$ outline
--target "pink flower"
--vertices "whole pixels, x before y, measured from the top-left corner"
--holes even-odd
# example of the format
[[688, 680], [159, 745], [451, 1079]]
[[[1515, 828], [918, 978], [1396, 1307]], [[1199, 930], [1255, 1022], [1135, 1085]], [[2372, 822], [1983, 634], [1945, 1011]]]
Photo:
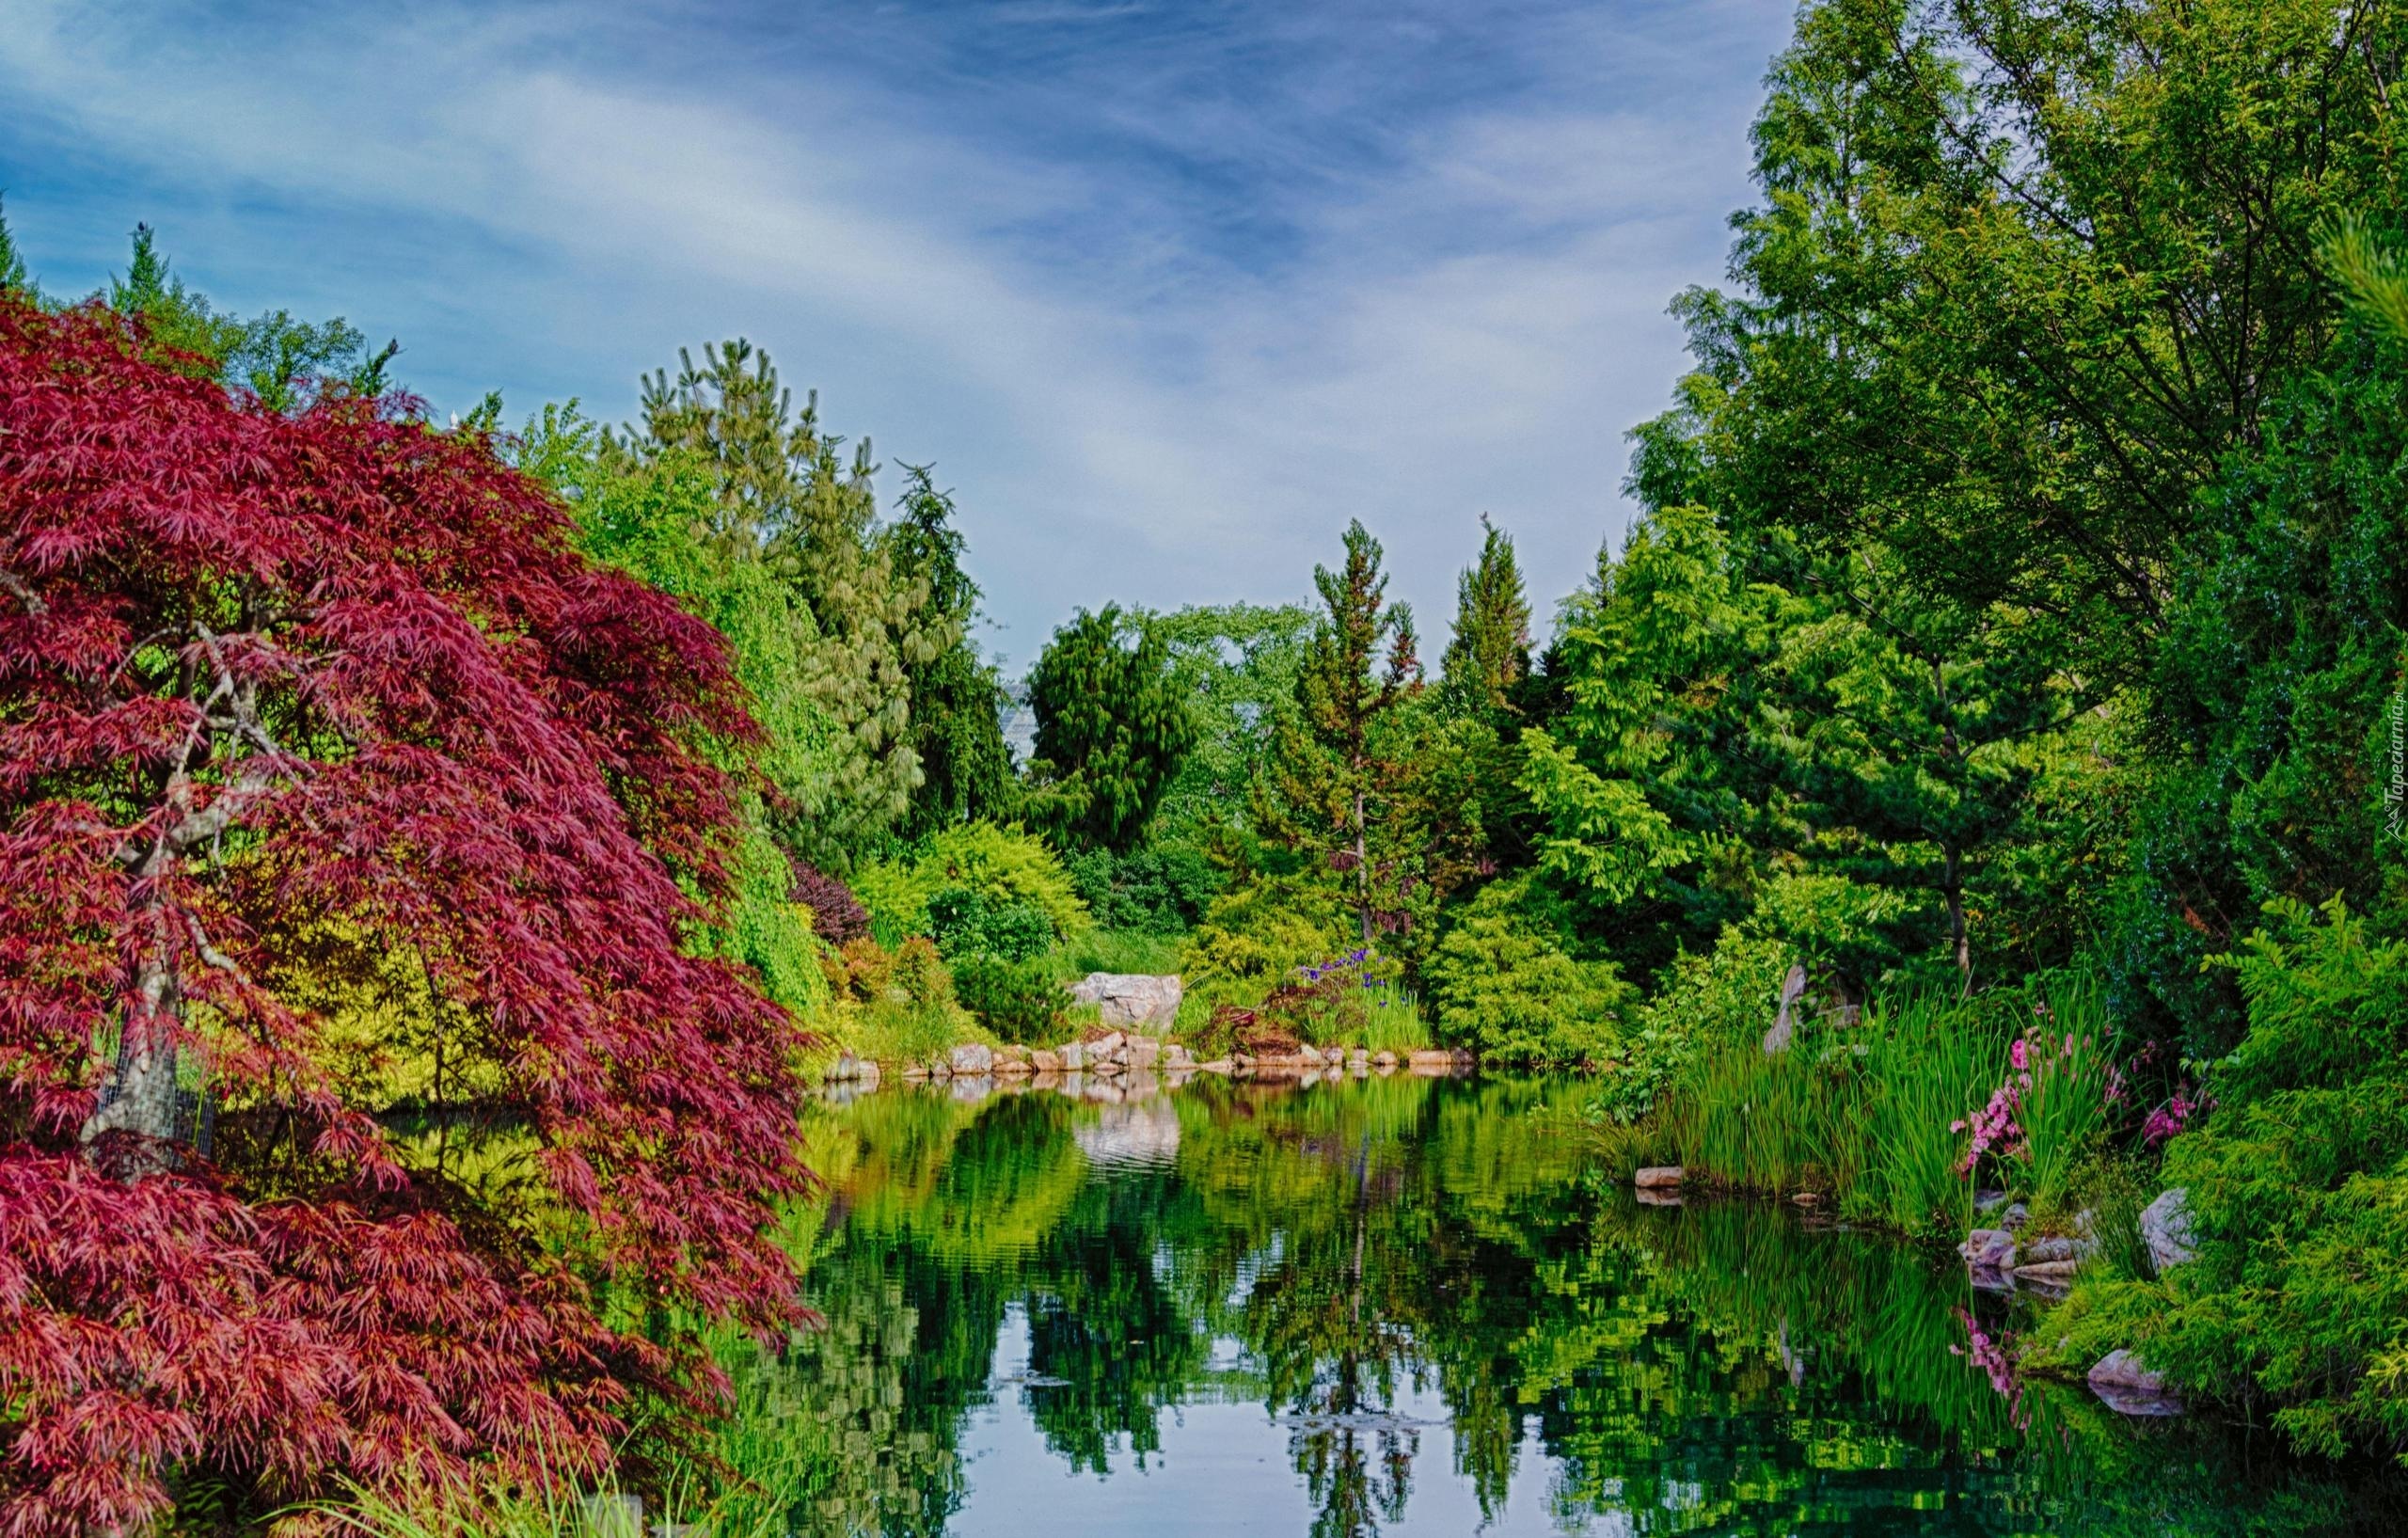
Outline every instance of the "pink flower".
[[2027, 1051], [2025, 1039], [2020, 1038], [2012, 1044], [2010, 1055], [2013, 1068], [2020, 1070], [2027, 1068]]

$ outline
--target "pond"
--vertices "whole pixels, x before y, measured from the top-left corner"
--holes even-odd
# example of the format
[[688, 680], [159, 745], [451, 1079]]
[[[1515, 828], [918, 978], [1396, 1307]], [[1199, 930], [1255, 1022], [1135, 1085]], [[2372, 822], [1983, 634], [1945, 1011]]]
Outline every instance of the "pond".
[[2408, 1530], [2408, 1505], [2392, 1472], [2288, 1460], [2270, 1436], [2198, 1420], [2128, 1422], [2073, 1386], [2015, 1383], [1992, 1350], [2021, 1322], [1927, 1253], [1782, 1207], [1724, 1200], [1650, 1208], [1586, 1166], [1578, 1084], [1390, 1078], [1297, 1086], [1209, 1081], [1111, 1104], [1041, 1089], [974, 1100], [939, 1090], [894, 1087], [813, 1111], [808, 1133], [831, 1193], [805, 1239], [810, 1299], [826, 1324], [740, 1380], [752, 1417], [810, 1445], [813, 1490], [797, 1525], [805, 1533], [1009, 1535], [1741, 1533], [2289, 1533]]

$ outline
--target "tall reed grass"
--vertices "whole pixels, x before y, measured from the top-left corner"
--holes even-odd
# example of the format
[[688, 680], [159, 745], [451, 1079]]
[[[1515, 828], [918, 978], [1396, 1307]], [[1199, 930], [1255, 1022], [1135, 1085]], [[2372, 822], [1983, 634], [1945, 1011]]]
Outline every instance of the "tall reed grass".
[[[1908, 992], [1875, 1002], [1851, 1026], [1809, 1025], [1787, 1051], [1767, 1054], [1754, 1039], [1727, 1043], [1703, 1054], [1683, 1075], [1664, 1110], [1657, 1146], [1668, 1146], [1693, 1176], [1735, 1187], [1778, 1193], [1810, 1190], [1835, 1197], [1846, 1214], [1918, 1234], [1961, 1233], [1970, 1223], [1975, 1177], [2002, 1178], [2038, 1203], [2062, 1201], [2076, 1170], [2095, 1152], [2107, 1121], [2114, 1078], [2103, 1004], [2094, 987], [2063, 984], [2044, 990], [2007, 991], [1965, 1001], [1934, 992]], [[1969, 1125], [1987, 1103], [2003, 1107], [2019, 1135], [1985, 1166]]]

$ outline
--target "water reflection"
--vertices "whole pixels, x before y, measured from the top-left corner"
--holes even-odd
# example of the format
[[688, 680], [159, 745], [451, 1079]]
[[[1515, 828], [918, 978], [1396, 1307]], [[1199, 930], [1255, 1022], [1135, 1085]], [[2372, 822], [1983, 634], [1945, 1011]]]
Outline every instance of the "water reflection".
[[808, 1132], [832, 1191], [808, 1263], [811, 1296], [828, 1325], [746, 1383], [755, 1413], [812, 1446], [818, 1484], [797, 1524], [806, 1533], [1309, 1533], [1337, 1538], [1380, 1533], [2306, 1532], [2398, 1530], [2406, 1509], [2385, 1472], [2291, 1465], [2263, 1443], [2198, 1424], [2130, 1425], [2078, 1392], [1995, 1378], [1978, 1345], [2017, 1322], [1979, 1315], [1960, 1275], [1890, 1243], [1748, 1204], [1645, 1209], [1583, 1171], [1576, 1086], [1393, 1079], [1286, 1089], [1209, 1083], [1106, 1107], [1038, 1092], [969, 1103], [944, 1093], [893, 1089], [816, 1112]]

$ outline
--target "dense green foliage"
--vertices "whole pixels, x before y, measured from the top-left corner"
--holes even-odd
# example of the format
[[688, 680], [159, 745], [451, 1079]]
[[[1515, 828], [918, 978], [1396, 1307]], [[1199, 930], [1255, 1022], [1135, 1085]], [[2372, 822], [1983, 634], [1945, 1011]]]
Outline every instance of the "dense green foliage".
[[1196, 732], [1170, 666], [1167, 639], [1144, 617], [1109, 605], [1096, 612], [1082, 611], [1052, 638], [1028, 678], [1028, 691], [1036, 721], [1034, 771], [1041, 788], [1027, 803], [1031, 818], [1070, 846], [1126, 851], [1140, 838], [1193, 742]]
[[979, 821], [947, 829], [927, 837], [893, 858], [862, 867], [855, 875], [855, 890], [877, 922], [896, 934], [928, 934], [930, 900], [947, 889], [964, 890], [997, 905], [1024, 905], [1039, 912], [1057, 938], [1083, 931], [1092, 922], [1060, 860], [1044, 841], [1019, 830]]

